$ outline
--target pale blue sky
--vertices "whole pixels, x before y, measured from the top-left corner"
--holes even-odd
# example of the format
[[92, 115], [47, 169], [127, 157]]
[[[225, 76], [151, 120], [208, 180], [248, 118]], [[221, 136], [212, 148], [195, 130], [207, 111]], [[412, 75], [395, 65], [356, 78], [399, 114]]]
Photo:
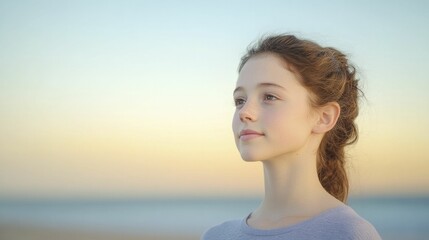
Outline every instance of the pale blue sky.
[[[363, 146], [383, 144], [366, 156], [376, 158], [384, 151], [399, 150], [390, 154], [398, 156], [393, 165], [399, 174], [401, 169], [418, 170], [417, 179], [427, 180], [424, 176], [429, 164], [429, 153], [423, 145], [428, 142], [429, 102], [427, 70], [429, 66], [429, 27], [428, 1], [111, 1], [0, 1], [0, 138], [0, 187], [7, 194], [19, 194], [40, 183], [33, 191], [55, 189], [54, 185], [44, 188], [44, 172], [40, 169], [29, 175], [36, 159], [48, 166], [54, 158], [49, 149], [51, 141], [73, 136], [79, 139], [78, 131], [87, 132], [86, 141], [91, 142], [92, 137], [108, 135], [113, 139], [120, 138], [127, 142], [166, 135], [170, 132], [185, 133], [184, 129], [197, 133], [213, 128], [220, 134], [209, 139], [219, 143], [229, 133], [231, 115], [234, 110], [232, 96], [237, 74], [238, 63], [248, 44], [265, 34], [287, 32], [311, 39], [323, 45], [336, 47], [349, 55], [352, 62], [357, 64], [368, 101], [363, 104], [360, 118]], [[379, 170], [392, 166], [385, 158], [373, 166]], [[10, 177], [21, 183], [15, 190]], [[98, 142], [99, 152], [106, 146]], [[63, 169], [70, 169], [71, 165], [66, 164]], [[71, 147], [64, 142], [61, 147]], [[410, 172], [409, 179], [415, 179]]]
[[[401, 1], [329, 1], [303, 1], [299, 2], [277, 1], [214, 1], [210, 3], [199, 1], [163, 1], [159, 2], [133, 1], [1, 1], [0, 29], [2, 50], [1, 60], [3, 90], [31, 86], [72, 87], [83, 82], [92, 86], [117, 87], [115, 82], [119, 82], [115, 74], [122, 76], [120, 84], [156, 87], [167, 82], [169, 86], [183, 86], [194, 85], [197, 77], [201, 84], [226, 85], [235, 79], [230, 70], [236, 67], [238, 59], [248, 43], [264, 33], [288, 31], [340, 48], [351, 55], [353, 61], [358, 63], [371, 88], [382, 89], [388, 94], [399, 94], [391, 88], [413, 91], [419, 95], [429, 85], [424, 79], [424, 70], [428, 65], [428, 49], [429, 31], [425, 25], [429, 21], [427, 11], [429, 4], [422, 1], [407, 2]], [[203, 79], [208, 72], [222, 76], [217, 84]], [[97, 74], [89, 82], [84, 78], [90, 74]], [[180, 81], [167, 77], [174, 73]]]

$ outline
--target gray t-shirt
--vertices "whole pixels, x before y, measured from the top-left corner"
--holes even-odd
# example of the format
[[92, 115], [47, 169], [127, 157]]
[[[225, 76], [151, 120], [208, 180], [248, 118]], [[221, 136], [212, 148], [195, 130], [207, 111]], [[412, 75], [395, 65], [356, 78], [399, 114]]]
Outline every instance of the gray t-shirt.
[[380, 240], [381, 238], [377, 231], [372, 224], [360, 216], [349, 206], [343, 204], [341, 206], [327, 210], [312, 218], [287, 227], [267, 230], [255, 229], [247, 224], [247, 217], [237, 220], [228, 221], [208, 229], [203, 235], [201, 239], [206, 240], [279, 240], [283, 239], [298, 240], [331, 240], [335, 239], [354, 240]]

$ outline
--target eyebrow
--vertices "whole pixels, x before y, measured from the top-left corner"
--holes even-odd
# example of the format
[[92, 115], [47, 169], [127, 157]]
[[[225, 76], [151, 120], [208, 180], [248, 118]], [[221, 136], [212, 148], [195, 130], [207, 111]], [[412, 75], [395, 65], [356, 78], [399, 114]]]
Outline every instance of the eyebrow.
[[[287, 89], [282, 86], [274, 83], [270, 83], [266, 82], [268, 83], [259, 83], [257, 86], [257, 88], [264, 87], [274, 86], [275, 87], [281, 88], [286, 91], [286, 90]], [[236, 88], [233, 92], [234, 95], [237, 91], [244, 90], [244, 88], [239, 86], [239, 87]]]

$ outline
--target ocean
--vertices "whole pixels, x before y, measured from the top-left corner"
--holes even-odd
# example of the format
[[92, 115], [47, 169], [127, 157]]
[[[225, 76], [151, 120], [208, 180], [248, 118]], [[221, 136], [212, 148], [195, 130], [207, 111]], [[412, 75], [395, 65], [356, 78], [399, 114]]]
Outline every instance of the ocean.
[[[172, 233], [199, 235], [212, 226], [227, 220], [243, 218], [259, 205], [260, 199], [253, 198], [213, 199], [163, 199], [91, 200], [0, 200], [0, 225], [22, 224], [35, 227], [59, 229], [80, 230], [94, 230], [104, 232], [145, 234]], [[395, 240], [399, 239], [414, 240], [429, 239], [429, 197], [400, 197], [385, 197], [371, 197], [349, 198], [349, 205], [359, 214], [372, 223], [385, 240]]]

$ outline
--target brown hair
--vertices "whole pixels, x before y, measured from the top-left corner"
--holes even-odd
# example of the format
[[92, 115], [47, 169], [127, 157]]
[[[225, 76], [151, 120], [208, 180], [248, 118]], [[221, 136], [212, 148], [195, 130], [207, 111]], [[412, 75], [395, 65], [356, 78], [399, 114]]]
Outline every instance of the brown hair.
[[261, 38], [256, 44], [249, 46], [246, 53], [241, 59], [238, 71], [240, 72], [245, 63], [253, 56], [263, 53], [271, 53], [281, 57], [295, 74], [299, 76], [302, 81], [301, 83], [310, 93], [309, 101], [312, 107], [315, 108], [322, 106], [330, 102], [337, 102], [341, 107], [340, 115], [335, 126], [325, 134], [318, 149], [317, 156], [317, 167], [318, 177], [325, 190], [342, 202], [346, 202], [347, 200], [349, 185], [347, 175], [345, 168], [345, 146], [355, 143], [358, 139], [358, 131], [356, 123], [354, 121], [358, 115], [358, 101], [360, 96], [364, 96], [362, 91], [358, 88], [358, 80], [355, 75], [355, 67], [349, 63], [346, 55], [334, 48], [330, 47], [322, 47], [316, 43], [308, 40], [300, 39], [292, 35], [280, 34]]

